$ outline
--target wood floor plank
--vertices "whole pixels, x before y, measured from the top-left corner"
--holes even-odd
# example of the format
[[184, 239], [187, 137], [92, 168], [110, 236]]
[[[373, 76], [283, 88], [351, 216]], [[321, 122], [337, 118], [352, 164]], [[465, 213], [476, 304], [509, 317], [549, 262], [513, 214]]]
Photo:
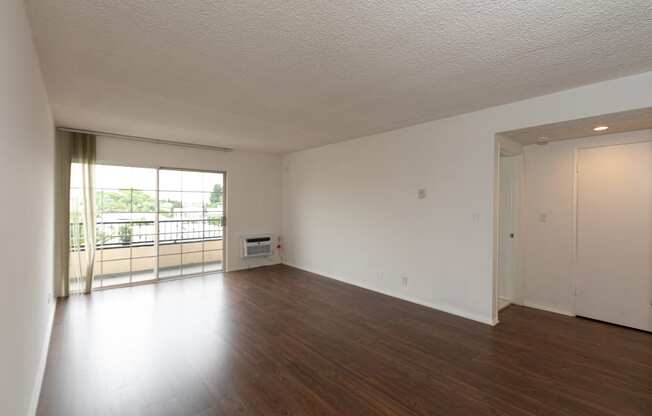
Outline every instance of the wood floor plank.
[[499, 326], [491, 327], [285, 266], [269, 267], [150, 285], [104, 291], [59, 302], [38, 412], [38, 416], [115, 415], [449, 415], [587, 415], [652, 415], [652, 334], [512, 305], [501, 312]]

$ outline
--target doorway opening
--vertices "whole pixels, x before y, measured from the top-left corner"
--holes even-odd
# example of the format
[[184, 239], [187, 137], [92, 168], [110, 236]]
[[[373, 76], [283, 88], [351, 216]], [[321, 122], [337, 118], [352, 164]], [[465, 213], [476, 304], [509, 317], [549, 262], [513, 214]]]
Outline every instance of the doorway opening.
[[[580, 316], [648, 331], [652, 330], [652, 194], [652, 107], [642, 108], [496, 133], [494, 215], [494, 255], [493, 320], [498, 321], [498, 308], [510, 302], [569, 316]], [[510, 203], [507, 161], [523, 152], [522, 203], [517, 205], [524, 212], [509, 214]], [[510, 271], [516, 269], [516, 294], [510, 300]], [[515, 224], [515, 239], [508, 239], [512, 231], [506, 227], [519, 217]], [[518, 240], [527, 233], [527, 240]]]
[[521, 280], [519, 274], [519, 245], [520, 241], [519, 219], [521, 207], [521, 195], [523, 164], [523, 155], [504, 152], [501, 152], [499, 164], [499, 189], [498, 242], [498, 269], [496, 299], [496, 311], [500, 311], [512, 304], [522, 304], [521, 291]]

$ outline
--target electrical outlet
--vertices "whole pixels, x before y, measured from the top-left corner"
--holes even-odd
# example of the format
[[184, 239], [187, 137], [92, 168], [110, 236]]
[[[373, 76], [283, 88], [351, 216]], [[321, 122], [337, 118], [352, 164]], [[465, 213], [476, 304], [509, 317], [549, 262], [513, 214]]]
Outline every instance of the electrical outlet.
[[383, 281], [384, 279], [384, 274], [382, 271], [378, 273], [378, 281]]
[[401, 276], [401, 281], [402, 287], [407, 288], [408, 286], [408, 277], [406, 275], [402, 275], [404, 276]]

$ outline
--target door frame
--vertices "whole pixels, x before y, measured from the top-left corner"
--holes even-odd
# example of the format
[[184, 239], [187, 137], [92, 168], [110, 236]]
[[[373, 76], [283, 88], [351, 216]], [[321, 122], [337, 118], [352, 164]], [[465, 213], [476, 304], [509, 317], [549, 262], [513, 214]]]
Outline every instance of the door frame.
[[[521, 156], [521, 178], [519, 186], [519, 199], [516, 204], [518, 208], [518, 214], [515, 220], [518, 225], [518, 233], [517, 235], [518, 243], [515, 251], [517, 275], [521, 272], [521, 267], [520, 259], [522, 255], [522, 248], [524, 241], [521, 236], [523, 223], [521, 217], [523, 214], [523, 204], [525, 193], [525, 183], [524, 179], [526, 171], [523, 148], [520, 146], [513, 146], [503, 141], [500, 135], [496, 134], [494, 138], [494, 175], [493, 179], [494, 183], [493, 206], [494, 209], [492, 217], [493, 232], [492, 239], [493, 244], [492, 255], [492, 318], [490, 325], [494, 326], [499, 323], [499, 283], [500, 255], [499, 251], [500, 243], [500, 215], [501, 209], [500, 205], [501, 181], [502, 181], [500, 165], [502, 156]], [[521, 275], [518, 286], [519, 296], [522, 300], [525, 292], [524, 281]]]
[[[180, 168], [164, 166], [137, 166], [125, 164], [109, 163], [99, 163], [128, 167], [155, 169], [157, 173], [156, 177], [157, 181], [156, 197], [157, 201], [157, 214], [155, 223], [156, 227], [156, 234], [155, 239], [156, 253], [155, 276], [153, 279], [136, 282], [123, 283], [104, 287], [104, 286], [93, 288], [92, 291], [100, 291], [151, 284], [156, 284], [162, 282], [203, 276], [210, 273], [224, 273], [228, 270], [227, 239], [228, 234], [227, 229], [229, 222], [227, 218], [227, 171], [202, 169]], [[159, 213], [159, 195], [160, 189], [159, 176], [160, 170], [172, 170], [198, 172], [215, 173], [223, 175], [223, 214], [224, 222], [222, 234], [222, 270], [216, 271], [195, 273], [187, 275], [182, 275], [160, 278], [159, 273], [159, 264], [158, 225], [159, 221], [158, 217]]]

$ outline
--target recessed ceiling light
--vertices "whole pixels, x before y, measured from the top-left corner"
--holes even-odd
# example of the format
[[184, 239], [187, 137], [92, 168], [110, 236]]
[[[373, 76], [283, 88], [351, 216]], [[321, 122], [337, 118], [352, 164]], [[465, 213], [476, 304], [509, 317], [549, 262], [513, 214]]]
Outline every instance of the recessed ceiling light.
[[600, 131], [604, 131], [608, 129], [610, 127], [606, 126], [598, 126], [593, 129], [593, 130], [598, 132]]
[[546, 144], [548, 143], [550, 139], [549, 138], [545, 136], [542, 136], [537, 138], [537, 143], [540, 144]]

